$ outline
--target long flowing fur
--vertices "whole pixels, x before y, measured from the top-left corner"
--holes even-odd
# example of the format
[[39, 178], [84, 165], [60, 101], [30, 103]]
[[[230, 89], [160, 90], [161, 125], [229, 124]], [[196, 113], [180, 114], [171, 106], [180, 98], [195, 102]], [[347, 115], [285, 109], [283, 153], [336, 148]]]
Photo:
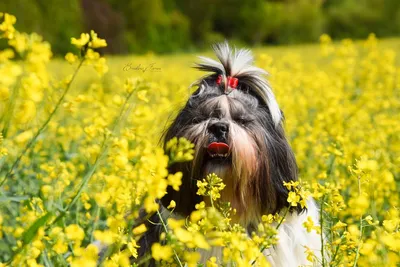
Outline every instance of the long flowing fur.
[[[229, 201], [237, 211], [234, 221], [240, 224], [250, 232], [261, 220], [261, 215], [279, 213], [286, 208], [290, 209], [287, 219], [281, 226], [278, 234], [280, 241], [278, 245], [263, 252], [273, 266], [297, 266], [301, 264], [309, 264], [304, 255], [305, 245], [318, 251], [320, 244], [316, 234], [308, 233], [302, 225], [307, 216], [311, 216], [314, 222], [318, 222], [318, 210], [311, 200], [307, 211], [301, 208], [289, 207], [287, 200], [289, 192], [283, 183], [297, 180], [297, 167], [294, 155], [285, 136], [282, 124], [282, 115], [273, 93], [265, 78], [266, 72], [252, 65], [253, 57], [250, 51], [245, 49], [232, 49], [226, 42], [213, 47], [219, 61], [202, 57], [196, 68], [208, 72], [208, 75], [196, 83], [198, 89], [194, 92], [165, 133], [164, 138], [165, 145], [172, 137], [185, 137], [196, 145], [194, 158], [191, 162], [179, 163], [170, 166], [170, 173], [183, 172], [182, 185], [178, 192], [168, 187], [168, 192], [160, 202], [166, 207], [172, 199], [177, 203], [173, 216], [187, 217], [202, 199], [198, 194], [196, 183], [210, 173], [215, 173], [222, 178], [226, 186], [221, 195], [222, 201]], [[225, 143], [229, 148], [229, 153], [223, 157], [214, 158], [209, 155], [208, 147], [212, 142]], [[150, 236], [144, 237], [140, 242], [142, 255], [149, 246], [149, 240], [154, 240], [156, 231], [152, 231]], [[208, 256], [218, 256], [218, 248], [214, 248], [211, 252], [204, 252], [201, 260], [206, 260]], [[230, 88], [227, 82], [228, 77], [238, 78], [237, 88]], [[222, 83], [217, 82], [218, 75], [222, 75]]]

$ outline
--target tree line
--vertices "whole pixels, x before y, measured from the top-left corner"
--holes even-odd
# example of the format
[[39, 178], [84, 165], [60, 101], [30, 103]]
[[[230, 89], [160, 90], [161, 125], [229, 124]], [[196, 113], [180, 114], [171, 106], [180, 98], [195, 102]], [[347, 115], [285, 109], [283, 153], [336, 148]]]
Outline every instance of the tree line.
[[17, 16], [17, 27], [22, 31], [37, 32], [50, 42], [55, 53], [62, 54], [70, 50], [68, 39], [92, 28], [109, 42], [104, 53], [145, 53], [150, 51], [158, 53], [166, 53], [182, 51], [191, 51], [207, 47], [212, 43], [227, 39], [242, 44], [258, 45], [265, 44], [288, 44], [310, 42], [316, 42], [321, 34], [327, 33], [335, 39], [348, 38], [365, 38], [371, 31], [379, 37], [400, 35], [400, 0], [236, 0], [133, 0], [129, 1], [113, 0], [2, 0], [0, 4], [0, 12], [8, 12]]

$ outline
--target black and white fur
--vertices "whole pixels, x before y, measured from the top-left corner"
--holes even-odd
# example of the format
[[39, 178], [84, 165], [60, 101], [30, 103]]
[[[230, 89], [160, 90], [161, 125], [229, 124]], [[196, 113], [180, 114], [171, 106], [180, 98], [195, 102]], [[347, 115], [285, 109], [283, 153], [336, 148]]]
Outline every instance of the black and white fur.
[[[245, 49], [232, 49], [226, 42], [213, 47], [219, 61], [203, 57], [196, 68], [209, 73], [195, 84], [199, 87], [191, 96], [164, 135], [165, 143], [173, 137], [185, 137], [196, 145], [194, 161], [176, 164], [170, 167], [170, 173], [183, 172], [183, 184], [178, 192], [169, 187], [167, 195], [160, 202], [166, 207], [173, 199], [177, 204], [173, 214], [184, 217], [193, 212], [195, 205], [203, 199], [196, 194], [197, 190], [196, 182], [210, 173], [215, 173], [222, 178], [226, 186], [221, 195], [222, 201], [229, 201], [237, 211], [234, 220], [250, 231], [261, 221], [261, 215], [278, 213], [288, 206], [288, 191], [282, 183], [297, 180], [297, 167], [294, 155], [285, 136], [282, 124], [283, 116], [271, 88], [265, 78], [266, 73], [263, 69], [253, 66], [253, 57], [250, 51]], [[307, 233], [302, 224], [309, 215], [317, 225], [318, 221], [318, 209], [312, 201], [308, 201], [308, 207], [305, 211], [299, 207], [292, 208], [285, 221], [278, 230], [279, 244], [263, 252], [273, 266], [288, 266], [311, 265], [306, 259], [305, 246], [312, 248], [318, 256], [320, 248], [320, 236], [314, 233]], [[213, 142], [223, 142], [230, 146], [229, 153], [218, 158], [210, 157], [206, 147]], [[154, 229], [140, 240], [142, 254], [151, 247], [151, 243], [157, 241], [158, 231]], [[206, 261], [208, 257], [220, 255], [222, 250], [217, 247], [208, 252], [203, 252], [202, 261]], [[229, 88], [228, 77], [238, 78], [237, 88]], [[220, 74], [223, 81], [218, 85], [216, 81]]]

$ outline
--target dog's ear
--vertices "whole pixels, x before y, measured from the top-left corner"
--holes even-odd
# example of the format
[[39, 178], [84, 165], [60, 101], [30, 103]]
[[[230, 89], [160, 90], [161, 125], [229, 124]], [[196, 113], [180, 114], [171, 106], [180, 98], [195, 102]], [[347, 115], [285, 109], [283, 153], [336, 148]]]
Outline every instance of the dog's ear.
[[[283, 182], [298, 181], [298, 170], [296, 162], [295, 156], [285, 135], [284, 129], [281, 122], [277, 127], [274, 127], [274, 130], [270, 129], [270, 135], [266, 139], [267, 148], [268, 152], [269, 166], [269, 174], [274, 187], [276, 192], [276, 207], [278, 212], [285, 207], [289, 207], [289, 204], [287, 200], [289, 194], [289, 190], [284, 186]], [[303, 211], [300, 206], [295, 209], [299, 212]]]
[[[200, 195], [197, 195], [197, 180], [193, 179], [193, 164], [192, 160], [187, 162], [175, 163], [168, 167], [168, 171], [172, 174], [178, 172], [182, 172], [182, 184], [180, 187], [179, 191], [174, 190], [170, 185], [167, 189], [167, 193], [161, 200], [163, 206], [167, 207], [173, 199], [176, 203], [176, 207], [173, 211], [182, 215], [187, 216], [195, 209], [195, 205], [201, 201]], [[164, 150], [168, 141], [175, 137], [184, 137], [184, 129], [188, 119], [189, 113], [188, 115], [184, 107], [179, 113], [171, 125], [163, 135], [164, 143]]]

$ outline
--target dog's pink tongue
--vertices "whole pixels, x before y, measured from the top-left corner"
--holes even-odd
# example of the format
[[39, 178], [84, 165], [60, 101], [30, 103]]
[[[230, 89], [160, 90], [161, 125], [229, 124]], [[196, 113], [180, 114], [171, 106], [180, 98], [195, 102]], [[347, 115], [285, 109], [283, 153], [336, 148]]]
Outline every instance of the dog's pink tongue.
[[229, 146], [227, 144], [218, 142], [214, 142], [210, 144], [207, 149], [209, 153], [214, 154], [225, 154], [229, 152]]

